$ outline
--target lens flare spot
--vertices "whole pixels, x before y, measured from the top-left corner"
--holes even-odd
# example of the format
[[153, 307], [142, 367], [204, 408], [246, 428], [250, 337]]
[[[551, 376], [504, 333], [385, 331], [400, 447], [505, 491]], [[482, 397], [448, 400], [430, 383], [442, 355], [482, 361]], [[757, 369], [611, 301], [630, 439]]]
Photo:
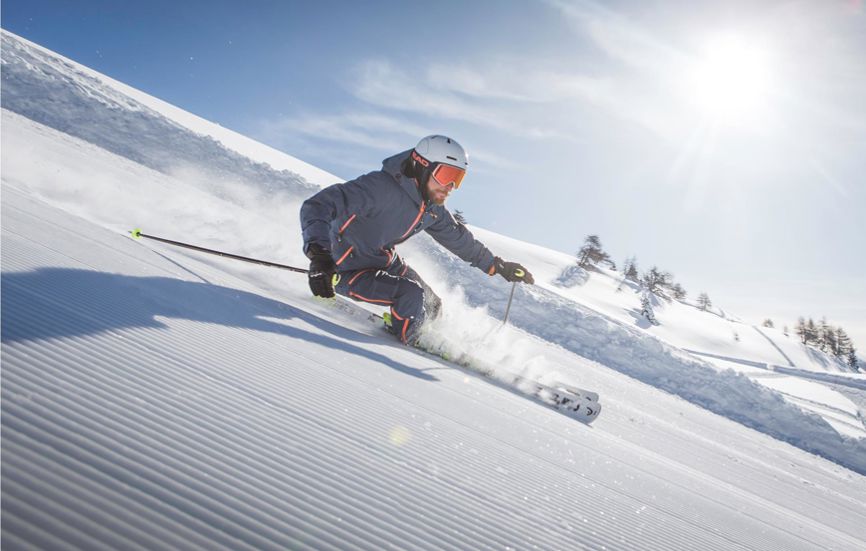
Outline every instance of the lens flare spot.
[[391, 444], [399, 447], [408, 443], [411, 439], [411, 431], [406, 427], [401, 425], [397, 425], [390, 430], [388, 438]]

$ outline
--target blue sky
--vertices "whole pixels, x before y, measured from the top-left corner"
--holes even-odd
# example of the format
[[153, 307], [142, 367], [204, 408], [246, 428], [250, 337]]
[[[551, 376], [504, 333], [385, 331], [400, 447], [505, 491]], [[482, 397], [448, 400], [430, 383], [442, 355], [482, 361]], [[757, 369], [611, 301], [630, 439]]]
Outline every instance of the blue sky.
[[409, 148], [425, 133], [446, 133], [460, 140], [470, 153], [470, 174], [448, 205], [464, 212], [471, 223], [568, 253], [578, 250], [587, 234], [597, 234], [617, 262], [635, 254], [642, 270], [654, 265], [672, 272], [693, 297], [705, 290], [717, 304], [756, 323], [767, 317], [792, 325], [798, 315], [823, 316], [849, 330], [866, 349], [866, 193], [866, 11], [859, 0], [708, 1], [318, 2], [77, 2], [5, 0], [2, 5], [2, 27], [198, 115], [248, 135], [347, 179], [376, 168], [387, 155]]

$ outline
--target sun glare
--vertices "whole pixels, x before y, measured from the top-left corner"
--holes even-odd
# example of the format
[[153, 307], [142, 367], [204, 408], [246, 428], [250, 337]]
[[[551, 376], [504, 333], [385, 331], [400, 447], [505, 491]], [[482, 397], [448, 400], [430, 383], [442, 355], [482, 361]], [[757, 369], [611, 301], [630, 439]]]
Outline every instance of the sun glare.
[[694, 105], [703, 113], [718, 123], [732, 125], [748, 125], [755, 122], [766, 112], [771, 84], [770, 74], [771, 68], [766, 51], [736, 35], [721, 35], [708, 41], [703, 51], [696, 61], [688, 80], [688, 95]]

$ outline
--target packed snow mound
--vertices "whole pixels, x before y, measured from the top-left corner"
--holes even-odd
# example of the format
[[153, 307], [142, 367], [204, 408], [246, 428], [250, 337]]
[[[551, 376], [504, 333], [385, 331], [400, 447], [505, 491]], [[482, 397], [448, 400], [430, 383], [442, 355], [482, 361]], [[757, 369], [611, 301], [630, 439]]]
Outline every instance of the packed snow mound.
[[[53, 205], [120, 233], [142, 224], [146, 232], [240, 254], [304, 266], [297, 210], [301, 200], [318, 188], [295, 172], [252, 161], [207, 134], [198, 133], [146, 105], [90, 71], [3, 32], [3, 121], [4, 181], [19, 185]], [[741, 375], [717, 369], [637, 326], [634, 320], [601, 311], [565, 293], [580, 287], [558, 287], [553, 282], [571, 260], [569, 256], [474, 228], [474, 232], [500, 256], [522, 261], [536, 273], [539, 286], [517, 286], [510, 321], [526, 338], [513, 333], [497, 334], [511, 285], [464, 264], [424, 236], [402, 246], [399, 251], [447, 301], [447, 314], [431, 333], [437, 347], [457, 353], [484, 351], [493, 367], [503, 373], [556, 379], [588, 387], [586, 368], [548, 361], [532, 340], [541, 339], [796, 446], [828, 458], [861, 473], [866, 472], [866, 440], [842, 434], [821, 417], [783, 400], [780, 393]], [[305, 282], [296, 278], [279, 283], [305, 293]], [[62, 185], [54, 175], [64, 173]]]
[[[249, 148], [236, 147], [239, 140], [226, 130], [188, 115], [181, 118], [186, 124], [164, 115], [158, 111], [181, 111], [140, 93], [130, 95], [132, 89], [4, 31], [2, 35], [2, 63], [3, 107], [165, 174], [180, 171], [193, 166], [203, 178], [218, 183], [230, 178], [266, 192], [286, 191], [299, 197], [309, 195], [316, 188], [299, 173], [311, 173], [321, 182], [333, 183], [339, 179], [291, 158], [280, 159], [283, 163], [274, 162], [276, 155], [269, 153], [257, 156], [269, 162], [254, 161], [248, 154]], [[273, 164], [292, 166], [296, 171], [275, 169]], [[264, 145], [256, 144], [259, 150], [268, 150]], [[235, 144], [234, 148], [227, 147], [224, 143]]]

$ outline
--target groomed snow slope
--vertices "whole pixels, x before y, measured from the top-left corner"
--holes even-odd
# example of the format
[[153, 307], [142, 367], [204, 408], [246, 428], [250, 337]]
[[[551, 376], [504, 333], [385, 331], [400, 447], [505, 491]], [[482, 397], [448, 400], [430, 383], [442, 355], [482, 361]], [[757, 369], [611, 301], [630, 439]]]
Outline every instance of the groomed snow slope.
[[[445, 347], [473, 346], [508, 370], [574, 382], [601, 391], [606, 412], [590, 429], [506, 388], [396, 346], [360, 316], [310, 301], [303, 277], [130, 240], [124, 231], [144, 221], [146, 231], [283, 262], [302, 264], [297, 233], [297, 201], [313, 188], [287, 161], [279, 170], [257, 163], [159, 114], [124, 103], [70, 61], [36, 62], [26, 43], [3, 32], [3, 105], [28, 115], [42, 107], [41, 125], [4, 109], [2, 122], [3, 538], [6, 545], [74, 543], [83, 548], [158, 547], [472, 548], [793, 549], [863, 547], [866, 478], [636, 381], [642, 380], [864, 472], [862, 440], [841, 437], [824, 420], [804, 413], [742, 376], [722, 374], [628, 325], [580, 305], [548, 285], [519, 292], [513, 322], [557, 345], [511, 327], [501, 328], [486, 313], [501, 314], [508, 286], [463, 266], [425, 242], [401, 250], [446, 296], [450, 311], [439, 330]], [[499, 250], [549, 259], [548, 252], [487, 233], [483, 237]], [[67, 112], [82, 114], [75, 131], [90, 144], [63, 132]], [[148, 158], [130, 156], [137, 144], [121, 131], [132, 124]], [[52, 87], [50, 104], [27, 101], [65, 78], [68, 86]]]
[[280, 277], [261, 268], [240, 278], [221, 269], [220, 263], [169, 249], [151, 248], [44, 204], [13, 183], [3, 181], [3, 303], [3, 542], [9, 548], [207, 548], [602, 549], [859, 549], [865, 542], [866, 486], [865, 478], [560, 350], [550, 349], [551, 358], [592, 373], [606, 392], [606, 414], [589, 428], [518, 394], [395, 345], [367, 322], [313, 302], [275, 297], [248, 282], [251, 276]]

